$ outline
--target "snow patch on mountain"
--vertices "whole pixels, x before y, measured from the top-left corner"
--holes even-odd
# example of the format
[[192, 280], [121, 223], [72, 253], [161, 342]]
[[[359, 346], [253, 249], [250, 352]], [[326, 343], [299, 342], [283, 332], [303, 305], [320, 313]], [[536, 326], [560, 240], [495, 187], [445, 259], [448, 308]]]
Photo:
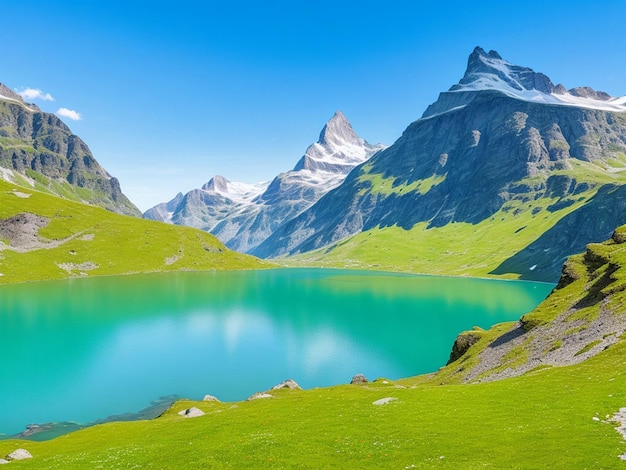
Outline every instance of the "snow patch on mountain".
[[218, 194], [235, 202], [243, 204], [250, 203], [267, 189], [269, 182], [262, 182], [254, 184], [239, 182], [232, 182], [220, 175], [216, 175], [204, 185], [202, 186], [202, 190]]
[[556, 105], [572, 106], [605, 111], [626, 112], [626, 96], [615, 98], [603, 92], [598, 92], [590, 88], [576, 88], [568, 90], [561, 85], [554, 85], [548, 77], [529, 68], [515, 65], [505, 60], [495, 51], [486, 52], [478, 46], [469, 58], [467, 71], [460, 83], [450, 88], [449, 92], [467, 92], [491, 90], [500, 92], [513, 98], [525, 101]]

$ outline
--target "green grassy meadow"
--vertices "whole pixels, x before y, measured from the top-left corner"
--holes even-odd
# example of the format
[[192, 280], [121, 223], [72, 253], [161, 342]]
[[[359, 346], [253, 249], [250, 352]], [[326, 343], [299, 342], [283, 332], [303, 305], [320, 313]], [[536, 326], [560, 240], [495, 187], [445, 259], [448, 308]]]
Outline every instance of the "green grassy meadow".
[[79, 276], [110, 275], [182, 270], [253, 269], [273, 266], [273, 264], [228, 250], [213, 236], [199, 230], [119, 215], [95, 206], [90, 206], [66, 200], [40, 192], [0, 181], [0, 221], [22, 213], [30, 213], [49, 218], [49, 224], [39, 230], [39, 234], [49, 246], [22, 253], [8, 249], [0, 250], [0, 284], [41, 280], [60, 279]]

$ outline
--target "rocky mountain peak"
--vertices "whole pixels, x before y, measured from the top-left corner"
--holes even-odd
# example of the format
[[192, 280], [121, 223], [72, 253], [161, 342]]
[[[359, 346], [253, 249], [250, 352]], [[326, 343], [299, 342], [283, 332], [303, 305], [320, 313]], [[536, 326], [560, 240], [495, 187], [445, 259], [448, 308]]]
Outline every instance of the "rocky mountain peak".
[[476, 47], [469, 57], [466, 72], [458, 84], [451, 87], [450, 91], [454, 91], [477, 87], [498, 88], [505, 85], [517, 91], [534, 90], [549, 94], [554, 91], [555, 86], [547, 76], [541, 73], [534, 72], [531, 68], [515, 65], [505, 60], [494, 49], [487, 52], [480, 47]]
[[23, 101], [22, 97], [3, 84], [1, 82], [0, 84], [0, 95], [13, 100], [23, 102]]
[[224, 177], [219, 175], [216, 175], [210, 179], [207, 183], [202, 186], [202, 189], [206, 191], [219, 192], [225, 193], [228, 192], [228, 186], [229, 180]]
[[318, 141], [321, 145], [344, 144], [344, 143], [357, 145], [361, 145], [364, 141], [355, 132], [351, 124], [342, 112], [338, 110], [333, 115], [326, 124], [322, 130]]
[[468, 58], [467, 68], [463, 78], [446, 92], [441, 93], [437, 101], [428, 107], [421, 118], [428, 118], [451, 111], [462, 109], [483, 93], [499, 93], [514, 99], [542, 104], [575, 107], [617, 112], [626, 112], [626, 96], [615, 98], [603, 92], [596, 91], [589, 87], [579, 87], [568, 90], [562, 85], [554, 85], [550, 78], [529, 68], [513, 64], [504, 59], [494, 50], [487, 52], [480, 47], [476, 47]]

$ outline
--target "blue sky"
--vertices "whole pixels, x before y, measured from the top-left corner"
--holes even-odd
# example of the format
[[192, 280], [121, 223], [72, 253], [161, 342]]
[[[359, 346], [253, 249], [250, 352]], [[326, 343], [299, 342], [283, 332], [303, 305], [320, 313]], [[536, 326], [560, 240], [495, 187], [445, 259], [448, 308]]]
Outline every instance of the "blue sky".
[[428, 105], [463, 76], [468, 56], [476, 45], [497, 50], [506, 60], [547, 74], [555, 82], [570, 87], [587, 85], [615, 96], [626, 95], [626, 2], [616, 1], [395, 1], [191, 1], [16, 1], [3, 2], [0, 12], [0, 40], [3, 45], [0, 81], [15, 90], [38, 89], [55, 100], [30, 99], [49, 113], [66, 108], [64, 120], [90, 147], [101, 164], [121, 182], [123, 191], [143, 210], [202, 184], [215, 174], [250, 183], [267, 180], [293, 166], [337, 108], [343, 111], [359, 134], [370, 142], [393, 143], [412, 120], [417, 120]]

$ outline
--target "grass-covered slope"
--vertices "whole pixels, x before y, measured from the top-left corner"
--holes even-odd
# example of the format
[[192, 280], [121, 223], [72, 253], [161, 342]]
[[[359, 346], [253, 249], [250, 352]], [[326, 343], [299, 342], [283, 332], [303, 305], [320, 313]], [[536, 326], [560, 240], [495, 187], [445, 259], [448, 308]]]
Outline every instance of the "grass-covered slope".
[[[477, 222], [456, 222], [434, 227], [430, 222], [419, 222], [409, 229], [395, 225], [383, 227], [378, 226], [320, 249], [288, 258], [284, 263], [331, 267], [349, 267], [434, 274], [485, 277], [516, 278], [555, 282], [564, 261], [562, 246], [582, 252], [588, 240], [600, 241], [609, 236], [613, 228], [624, 223], [626, 211], [626, 155], [620, 154], [608, 163], [571, 161], [568, 169], [555, 170], [521, 180], [510, 188], [510, 198], [490, 217]], [[387, 195], [405, 191], [405, 187], [368, 173], [369, 169], [366, 165], [360, 169], [361, 179], [369, 181], [373, 193]], [[436, 180], [424, 180], [421, 186], [413, 182], [414, 190], [429, 190], [441, 182]]]
[[[580, 365], [541, 371], [517, 378], [477, 385], [416, 385], [409, 380], [396, 383], [380, 381], [365, 385], [350, 385], [304, 391], [272, 391], [274, 397], [241, 403], [179, 402], [157, 420], [106, 424], [83, 430], [46, 442], [0, 441], [0, 456], [21, 447], [30, 451], [34, 458], [21, 464], [19, 468], [380, 468], [443, 468], [464, 469], [487, 468], [619, 468], [619, 456], [626, 451], [626, 445], [610, 421], [613, 414], [626, 404], [626, 370], [623, 365], [626, 345], [621, 344]], [[177, 413], [192, 406], [202, 409], [207, 414], [196, 418], [184, 418]], [[373, 405], [375, 401], [388, 397], [398, 399], [385, 405]]]
[[474, 331], [461, 334], [461, 341], [468, 344], [467, 338], [473, 337], [473, 344], [465, 354], [450, 364], [438, 374], [438, 380], [449, 382], [471, 382], [493, 380], [522, 374], [535, 369], [579, 363], [608, 349], [621, 342], [626, 328], [626, 225], [616, 230], [610, 240], [603, 243], [589, 245], [585, 253], [570, 257], [564, 267], [560, 282], [551, 295], [532, 312], [522, 317], [519, 323], [500, 324], [488, 331]]
[[54, 196], [0, 181], [0, 283], [8, 283], [82, 276], [125, 274], [160, 271], [259, 268], [270, 265], [252, 257], [233, 252], [227, 249], [213, 236], [198, 230], [164, 224], [116, 214], [101, 208], [68, 201]]
[[[21, 447], [31, 452], [34, 458], [19, 464], [25, 468], [447, 468], [460, 469], [491, 468], [620, 468], [622, 455], [626, 455], [626, 442], [616, 430], [616, 413], [626, 406], [626, 342], [622, 338], [623, 328], [612, 328], [623, 323], [626, 294], [626, 227], [622, 227], [605, 243], [590, 246], [585, 254], [573, 257], [567, 264], [559, 286], [536, 310], [522, 318], [521, 325], [501, 324], [488, 331], [474, 331], [478, 341], [458, 359], [436, 373], [392, 382], [381, 379], [371, 383], [302, 391], [288, 390], [268, 391], [273, 397], [240, 403], [178, 402], [163, 416], [154, 420], [99, 425], [44, 442], [0, 441], [0, 456]], [[517, 368], [534, 356], [536, 342], [545, 357], [562, 348], [566, 351], [560, 362], [572, 364], [560, 367], [557, 361], [536, 364], [520, 376]], [[195, 405], [207, 414], [187, 419], [177, 413]], [[486, 361], [493, 366], [466, 383], [461, 384]], [[586, 330], [596, 331], [601, 339], [588, 342], [584, 335]], [[485, 379], [502, 378], [505, 370], [511, 371], [509, 379], [479, 383]], [[503, 354], [489, 352], [509, 343], [513, 344]], [[384, 398], [393, 399], [381, 406], [373, 403]]]

